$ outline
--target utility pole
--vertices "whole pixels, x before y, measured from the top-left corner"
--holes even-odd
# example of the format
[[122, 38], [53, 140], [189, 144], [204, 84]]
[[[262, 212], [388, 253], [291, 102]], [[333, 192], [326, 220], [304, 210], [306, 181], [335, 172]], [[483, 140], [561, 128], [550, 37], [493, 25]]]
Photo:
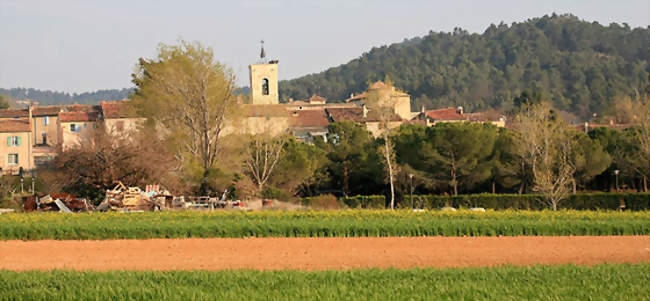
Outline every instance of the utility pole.
[[619, 192], [619, 176], [620, 170], [616, 169], [615, 171], [614, 169], [615, 178], [616, 192]]

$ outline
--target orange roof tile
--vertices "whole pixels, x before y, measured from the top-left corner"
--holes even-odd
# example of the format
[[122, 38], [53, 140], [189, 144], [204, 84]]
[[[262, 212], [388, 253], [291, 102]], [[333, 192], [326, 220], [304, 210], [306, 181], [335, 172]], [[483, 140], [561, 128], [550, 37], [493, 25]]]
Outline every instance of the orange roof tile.
[[24, 117], [28, 117], [29, 113], [26, 109], [2, 109], [4, 110], [0, 110], [0, 118], [13, 118]]
[[135, 117], [134, 113], [126, 106], [126, 99], [121, 101], [100, 101], [100, 105], [102, 109], [103, 117], [106, 118], [124, 118]]
[[99, 116], [99, 112], [60, 112], [59, 115], [59, 120], [62, 122], [80, 122], [97, 121]]
[[425, 111], [425, 115], [430, 118], [436, 120], [466, 120], [466, 117], [463, 115], [458, 113], [456, 108], [447, 108], [443, 109], [431, 110]]
[[[341, 121], [366, 122], [376, 122], [380, 121], [379, 116], [371, 110], [368, 111], [365, 119], [363, 116], [363, 107], [355, 107], [353, 108], [330, 108], [326, 109], [328, 114], [334, 122]], [[393, 113], [391, 117], [391, 121], [402, 121], [402, 118], [400, 116]]]
[[325, 127], [329, 125], [329, 120], [326, 113], [324, 109], [318, 109], [316, 110], [300, 110], [292, 112], [290, 119], [290, 126], [295, 127]]
[[58, 114], [63, 108], [62, 106], [35, 106], [32, 112], [33, 116], [53, 116]]
[[30, 132], [31, 130], [29, 121], [25, 119], [15, 119], [13, 120], [0, 120], [0, 132], [8, 133], [9, 132]]

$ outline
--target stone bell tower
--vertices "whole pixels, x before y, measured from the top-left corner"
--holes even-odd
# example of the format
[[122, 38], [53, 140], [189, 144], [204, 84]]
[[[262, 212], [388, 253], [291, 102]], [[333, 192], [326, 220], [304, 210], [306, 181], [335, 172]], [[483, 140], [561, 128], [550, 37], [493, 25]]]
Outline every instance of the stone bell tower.
[[263, 46], [264, 40], [261, 41], [262, 46], [261, 47], [260, 60], [258, 63], [249, 65], [251, 97], [252, 104], [279, 104], [278, 83], [278, 60], [273, 60], [269, 61], [266, 56]]

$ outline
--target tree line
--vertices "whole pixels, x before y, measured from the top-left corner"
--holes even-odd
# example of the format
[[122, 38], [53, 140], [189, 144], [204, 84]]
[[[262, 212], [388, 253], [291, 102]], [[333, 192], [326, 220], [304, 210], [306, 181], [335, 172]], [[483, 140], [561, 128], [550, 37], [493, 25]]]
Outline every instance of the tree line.
[[51, 184], [50, 189], [98, 196], [118, 180], [130, 185], [162, 184], [175, 193], [209, 195], [219, 195], [226, 189], [234, 199], [249, 197], [288, 199], [325, 194], [341, 196], [383, 194], [390, 198], [391, 208], [412, 188], [418, 193], [452, 194], [483, 192], [542, 193], [552, 209], [570, 193], [580, 190], [634, 189], [647, 191], [647, 182], [650, 175], [650, 99], [647, 92], [636, 97], [623, 96], [615, 98], [617, 111], [611, 117], [629, 126], [623, 130], [600, 128], [587, 133], [565, 122], [552, 103], [552, 96], [540, 90], [523, 92], [512, 101], [516, 104], [507, 114], [508, 128], [498, 128], [490, 124], [462, 122], [437, 124], [430, 127], [411, 122], [393, 130], [389, 126], [392, 114], [391, 102], [382, 91], [371, 92], [366, 99], [366, 106], [379, 116], [381, 133], [376, 139], [363, 124], [344, 121], [330, 124], [325, 139], [316, 138], [313, 144], [299, 142], [288, 133], [272, 133], [270, 123], [252, 131], [247, 127], [241, 95], [237, 95], [233, 71], [214, 59], [212, 50], [197, 43], [181, 41], [178, 45], [161, 45], [156, 59], [139, 59], [137, 72], [132, 75], [135, 87], [129, 109], [147, 119], [139, 131], [131, 136], [118, 139], [102, 130], [96, 131], [85, 143], [61, 152], [41, 174]]
[[555, 108], [575, 115], [575, 119], [584, 120], [611, 107], [611, 99], [618, 95], [637, 95], [650, 72], [650, 28], [631, 28], [626, 23], [603, 25], [596, 22], [586, 22], [572, 15], [553, 15], [518, 23], [491, 25], [481, 34], [471, 34], [459, 28], [451, 32], [435, 32], [388, 46], [377, 47], [347, 63], [318, 73], [280, 82], [280, 94], [282, 98], [305, 99], [315, 93], [332, 100], [344, 100], [352, 93], [358, 93], [366, 88], [368, 83], [390, 76], [396, 85], [414, 96], [413, 111], [424, 105], [429, 108], [461, 105], [470, 110], [494, 109], [506, 111], [514, 107], [513, 99], [525, 90], [535, 88], [546, 92]]

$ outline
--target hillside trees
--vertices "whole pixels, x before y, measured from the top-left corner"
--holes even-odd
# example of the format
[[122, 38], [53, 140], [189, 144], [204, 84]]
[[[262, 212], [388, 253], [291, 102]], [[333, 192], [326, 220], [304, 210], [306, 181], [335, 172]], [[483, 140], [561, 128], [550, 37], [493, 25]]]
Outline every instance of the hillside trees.
[[187, 174], [197, 174], [200, 179], [200, 191], [204, 193], [210, 190], [210, 175], [218, 168], [218, 164], [224, 155], [225, 143], [223, 136], [226, 123], [235, 116], [234, 111], [236, 100], [234, 93], [236, 88], [234, 73], [224, 65], [215, 60], [212, 50], [197, 43], [182, 41], [177, 45], [160, 44], [157, 59], [140, 59], [132, 81], [136, 87], [132, 97], [134, 106], [141, 115], [148, 118], [150, 126], [155, 127], [173, 149], [178, 169]]
[[365, 89], [368, 83], [390, 76], [395, 85], [410, 93], [415, 101], [414, 108], [452, 106], [462, 105], [469, 110], [492, 108], [507, 110], [513, 105], [513, 98], [522, 91], [536, 87], [546, 92], [558, 110], [570, 111], [583, 119], [589, 118], [593, 113], [599, 113], [608, 106], [612, 97], [616, 95], [631, 95], [634, 90], [645, 85], [650, 68], [650, 28], [630, 28], [614, 23], [606, 26], [593, 22], [587, 22], [571, 15], [552, 15], [528, 20], [520, 23], [492, 25], [481, 34], [472, 34], [462, 30], [451, 32], [431, 32], [425, 36], [386, 46], [376, 47], [346, 64], [313, 74], [280, 83], [281, 98], [307, 99], [314, 91], [331, 100], [342, 100]]

